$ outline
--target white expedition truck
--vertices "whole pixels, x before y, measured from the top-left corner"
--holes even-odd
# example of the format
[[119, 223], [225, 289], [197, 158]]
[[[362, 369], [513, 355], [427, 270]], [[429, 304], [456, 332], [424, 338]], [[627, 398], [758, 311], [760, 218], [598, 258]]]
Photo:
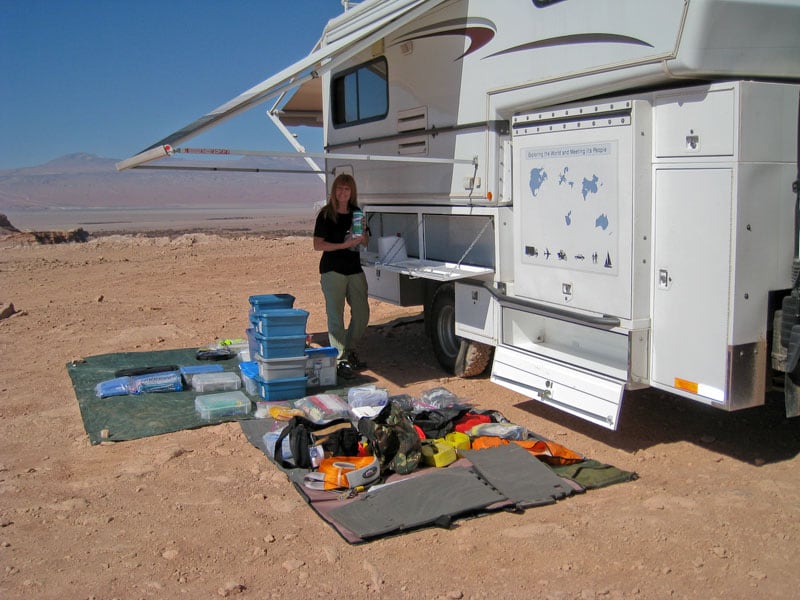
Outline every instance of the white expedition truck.
[[798, 99], [800, 95], [800, 2], [785, 0], [367, 0], [329, 22], [312, 54], [118, 166], [146, 167], [151, 160], [182, 152], [179, 143], [250, 107], [274, 100], [269, 116], [295, 145], [286, 127], [315, 124], [324, 128], [324, 154], [305, 157], [325, 161], [319, 172], [328, 179], [343, 171], [354, 174], [373, 237], [361, 257], [373, 297], [401, 305], [422, 305], [437, 358], [445, 369], [467, 376], [491, 368], [491, 381], [607, 428], [616, 429], [624, 390], [650, 386], [728, 411], [764, 404], [767, 389], [783, 387], [788, 417], [800, 414], [800, 296], [798, 246]]

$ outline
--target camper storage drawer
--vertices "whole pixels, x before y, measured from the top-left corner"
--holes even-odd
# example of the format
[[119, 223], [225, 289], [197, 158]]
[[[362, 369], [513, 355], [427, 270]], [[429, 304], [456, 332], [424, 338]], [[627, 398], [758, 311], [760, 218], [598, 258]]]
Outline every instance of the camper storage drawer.
[[367, 279], [370, 296], [384, 301], [403, 306], [419, 305], [423, 303], [424, 295], [423, 282], [419, 279], [413, 279], [408, 276], [373, 265], [362, 265]]

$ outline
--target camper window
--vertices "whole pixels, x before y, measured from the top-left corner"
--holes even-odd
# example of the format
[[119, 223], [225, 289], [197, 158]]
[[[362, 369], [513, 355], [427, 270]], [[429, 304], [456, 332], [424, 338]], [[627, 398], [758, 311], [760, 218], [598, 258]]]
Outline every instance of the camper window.
[[348, 126], [384, 118], [388, 111], [388, 88], [387, 65], [385, 58], [378, 58], [333, 76], [331, 101], [333, 123], [335, 127]]

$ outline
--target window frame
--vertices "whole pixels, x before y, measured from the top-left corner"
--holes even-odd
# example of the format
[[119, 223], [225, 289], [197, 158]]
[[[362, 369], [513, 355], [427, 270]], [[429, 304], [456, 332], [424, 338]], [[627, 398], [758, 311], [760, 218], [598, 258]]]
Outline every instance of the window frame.
[[[334, 129], [344, 128], [385, 119], [389, 111], [389, 87], [388, 62], [384, 56], [379, 56], [332, 75], [330, 88], [331, 122]], [[383, 80], [385, 87], [383, 112], [363, 118], [359, 117], [362, 106], [361, 85], [358, 81], [358, 72], [364, 70], [369, 70], [370, 66], [382, 62], [384, 75]], [[356, 81], [355, 96], [356, 108], [359, 113], [358, 117], [352, 120], [348, 120], [347, 114], [348, 104], [346, 77], [356, 73]], [[341, 121], [339, 115], [344, 115]]]

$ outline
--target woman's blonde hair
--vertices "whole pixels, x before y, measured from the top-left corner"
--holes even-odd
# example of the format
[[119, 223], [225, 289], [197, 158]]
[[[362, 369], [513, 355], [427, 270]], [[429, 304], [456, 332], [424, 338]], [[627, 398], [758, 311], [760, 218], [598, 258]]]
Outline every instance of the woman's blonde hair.
[[345, 173], [340, 173], [334, 180], [331, 186], [330, 192], [326, 204], [322, 210], [326, 217], [336, 222], [337, 220], [337, 213], [335, 203], [336, 196], [335, 191], [338, 186], [346, 186], [350, 188], [351, 192], [348, 205], [351, 210], [358, 208], [357, 193], [357, 188], [355, 180], [352, 175]]

